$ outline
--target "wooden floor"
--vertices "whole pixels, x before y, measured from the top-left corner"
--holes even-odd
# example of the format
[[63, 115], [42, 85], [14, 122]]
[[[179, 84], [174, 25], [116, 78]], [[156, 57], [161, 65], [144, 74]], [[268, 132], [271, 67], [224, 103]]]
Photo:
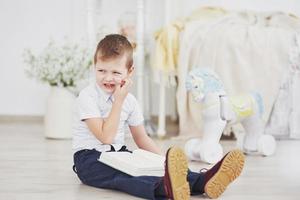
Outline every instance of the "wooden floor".
[[[121, 192], [94, 188], [81, 184], [71, 169], [72, 165], [71, 140], [53, 140], [45, 139], [43, 135], [43, 128], [41, 123], [11, 123], [7, 122], [0, 125], [0, 200], [57, 200], [55, 199], [70, 200], [82, 199], [95, 200], [110, 199], [114, 200], [139, 199]], [[278, 141], [278, 148], [275, 156], [270, 157], [252, 156], [246, 156], [246, 164], [244, 170], [239, 178], [229, 186], [220, 199], [237, 200], [299, 200], [300, 198], [300, 140], [288, 141]], [[156, 141], [165, 152], [170, 145], [178, 145], [183, 147], [184, 139], [169, 139]], [[190, 162], [190, 168], [197, 171], [202, 168], [208, 166], [202, 163]], [[222, 141], [225, 151], [234, 148], [234, 141]], [[204, 196], [192, 196], [192, 199], [208, 199]], [[134, 147], [131, 142], [129, 146]]]

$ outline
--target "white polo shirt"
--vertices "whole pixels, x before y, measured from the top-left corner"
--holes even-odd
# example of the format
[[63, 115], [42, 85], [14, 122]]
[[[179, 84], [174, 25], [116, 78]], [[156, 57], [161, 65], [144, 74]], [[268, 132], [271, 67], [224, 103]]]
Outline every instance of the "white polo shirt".
[[[76, 103], [76, 110], [74, 122], [73, 127], [73, 153], [83, 149], [95, 149], [99, 151], [106, 151], [111, 149], [110, 145], [106, 145], [101, 143], [93, 134], [88, 128], [86, 124], [83, 120], [91, 118], [107, 118], [111, 110], [114, 99], [112, 95], [105, 92], [95, 83], [88, 86], [82, 90], [77, 98]], [[132, 94], [128, 93], [128, 94], [123, 103], [119, 124], [116, 136], [112, 144], [116, 150], [120, 149], [123, 144], [124, 146], [125, 138], [125, 130], [128, 126], [137, 126], [143, 124], [144, 119], [136, 99]]]

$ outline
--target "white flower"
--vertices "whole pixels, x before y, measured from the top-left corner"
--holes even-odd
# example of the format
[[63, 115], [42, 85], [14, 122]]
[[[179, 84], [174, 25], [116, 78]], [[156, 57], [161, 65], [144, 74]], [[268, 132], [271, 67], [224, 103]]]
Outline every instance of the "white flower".
[[24, 61], [27, 65], [25, 69], [26, 74], [42, 82], [48, 83], [49, 85], [54, 86], [65, 87], [69, 88], [77, 86], [78, 82], [84, 79], [88, 76], [88, 71], [92, 64], [92, 56], [91, 52], [88, 48], [80, 47], [79, 45], [66, 43], [61, 46], [56, 45], [54, 42], [50, 42], [42, 51], [39, 55], [34, 55], [31, 50], [27, 49], [24, 52]]

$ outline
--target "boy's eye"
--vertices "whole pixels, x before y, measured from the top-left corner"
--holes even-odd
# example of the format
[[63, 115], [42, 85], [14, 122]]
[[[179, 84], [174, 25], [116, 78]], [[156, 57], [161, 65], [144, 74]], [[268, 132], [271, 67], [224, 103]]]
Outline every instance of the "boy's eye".
[[119, 72], [114, 72], [114, 74], [121, 75], [121, 73]]
[[104, 72], [104, 70], [100, 69], [99, 68], [98, 72]]

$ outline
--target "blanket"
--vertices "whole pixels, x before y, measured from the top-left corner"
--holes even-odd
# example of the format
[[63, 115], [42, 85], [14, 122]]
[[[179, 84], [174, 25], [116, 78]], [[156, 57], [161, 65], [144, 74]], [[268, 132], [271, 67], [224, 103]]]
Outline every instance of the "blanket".
[[181, 33], [177, 72], [178, 81], [177, 90], [177, 106], [180, 122], [180, 135], [199, 135], [201, 132], [202, 122], [200, 113], [201, 109], [201, 105], [195, 103], [190, 95], [186, 92], [185, 85], [185, 79], [188, 72], [194, 67], [210, 67], [218, 74], [222, 80], [229, 95], [234, 95], [247, 92], [255, 91], [260, 93], [264, 100], [265, 111], [263, 117], [266, 122], [269, 118], [273, 105], [278, 93], [283, 75], [290, 65], [289, 60], [289, 54], [291, 46], [294, 40], [295, 34], [299, 28], [299, 20], [295, 17], [291, 15], [279, 12], [273, 13], [233, 12], [232, 13], [211, 20], [207, 23], [200, 21], [193, 21], [186, 23], [184, 29]]

